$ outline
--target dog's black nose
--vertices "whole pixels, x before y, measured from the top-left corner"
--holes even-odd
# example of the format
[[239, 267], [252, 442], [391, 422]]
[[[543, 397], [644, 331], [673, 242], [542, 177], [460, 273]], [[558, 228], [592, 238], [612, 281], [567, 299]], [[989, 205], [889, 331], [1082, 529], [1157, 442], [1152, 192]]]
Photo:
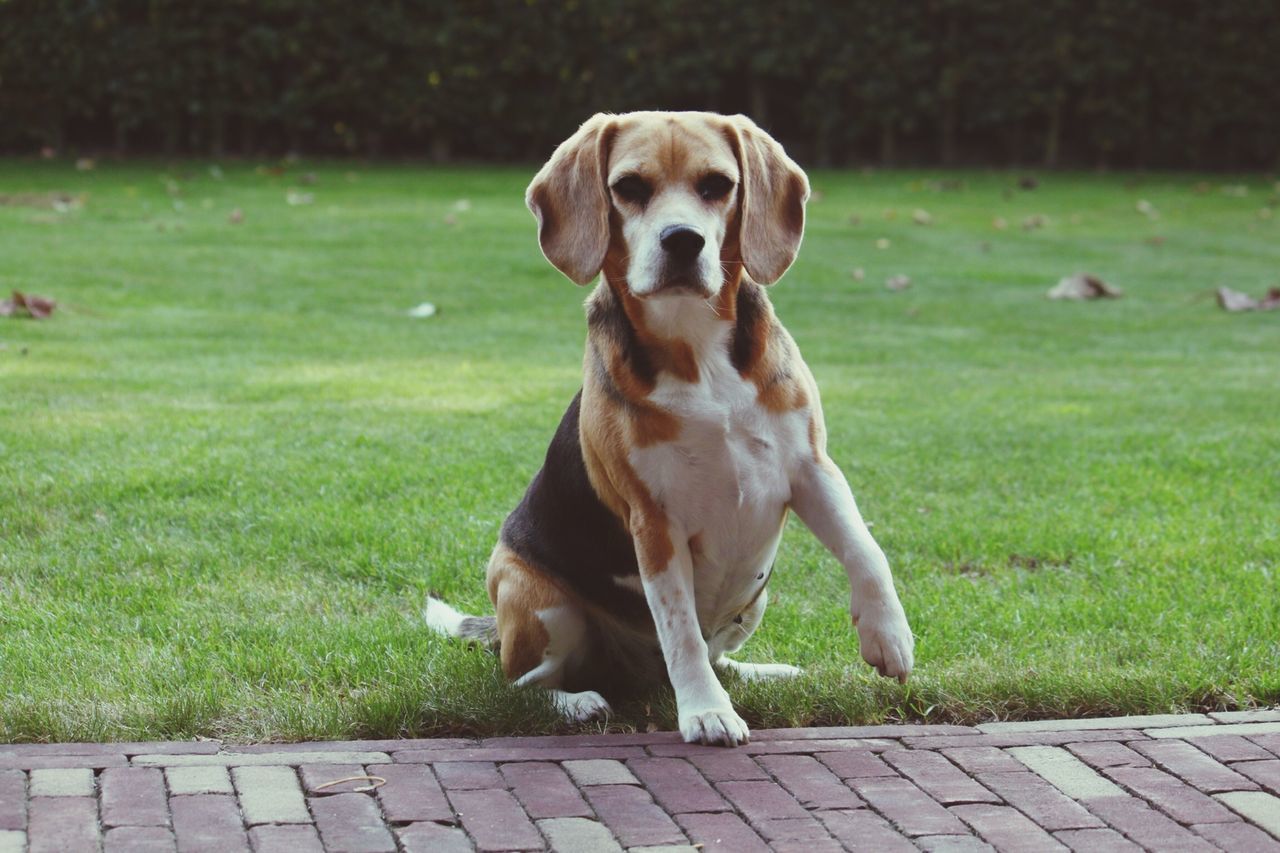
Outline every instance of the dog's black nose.
[[696, 230], [688, 226], [680, 225], [673, 225], [663, 229], [660, 235], [660, 243], [664, 251], [677, 261], [685, 262], [692, 261], [700, 252], [705, 244], [705, 238]]

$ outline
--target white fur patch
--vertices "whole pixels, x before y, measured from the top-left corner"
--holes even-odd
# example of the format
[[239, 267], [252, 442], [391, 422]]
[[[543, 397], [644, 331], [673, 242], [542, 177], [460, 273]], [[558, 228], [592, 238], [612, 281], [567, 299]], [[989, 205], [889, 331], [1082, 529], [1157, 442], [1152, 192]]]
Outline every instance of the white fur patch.
[[466, 616], [445, 603], [434, 598], [429, 597], [423, 614], [428, 627], [434, 631], [445, 636], [458, 636], [460, 626]]
[[[681, 433], [675, 441], [632, 450], [629, 462], [668, 516], [697, 543], [692, 555], [697, 615], [704, 636], [716, 633], [733, 619], [760, 592], [779, 545], [791, 490], [791, 477], [803, 458], [810, 455], [807, 410], [773, 413], [758, 404], [756, 384], [742, 378], [728, 360], [728, 323], [700, 340], [699, 381], [691, 384], [663, 374], [649, 398], [681, 419]], [[695, 323], [687, 315], [711, 310], [701, 304], [688, 306], [681, 324]], [[650, 314], [650, 320], [659, 320], [665, 312]]]

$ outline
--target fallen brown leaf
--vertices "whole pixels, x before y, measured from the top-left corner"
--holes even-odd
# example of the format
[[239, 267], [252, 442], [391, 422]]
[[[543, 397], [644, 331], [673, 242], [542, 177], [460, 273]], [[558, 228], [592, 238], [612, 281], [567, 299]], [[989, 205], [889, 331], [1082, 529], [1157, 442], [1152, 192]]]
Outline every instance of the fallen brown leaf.
[[1082, 273], [1066, 277], [1060, 280], [1057, 285], [1050, 289], [1047, 294], [1047, 298], [1055, 300], [1089, 300], [1101, 298], [1119, 298], [1123, 292], [1092, 275]]
[[56, 304], [54, 300], [39, 296], [28, 294], [15, 290], [9, 299], [0, 301], [0, 316], [28, 316], [34, 319], [44, 319], [50, 316], [56, 308]]

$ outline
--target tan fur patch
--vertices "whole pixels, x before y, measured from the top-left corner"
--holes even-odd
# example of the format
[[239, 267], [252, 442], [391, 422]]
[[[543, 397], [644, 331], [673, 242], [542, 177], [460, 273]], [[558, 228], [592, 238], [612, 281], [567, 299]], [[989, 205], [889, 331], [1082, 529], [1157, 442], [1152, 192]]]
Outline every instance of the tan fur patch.
[[[580, 438], [589, 479], [604, 503], [619, 516], [636, 543], [641, 572], [651, 574], [665, 571], [674, 553], [665, 515], [629, 462], [629, 450], [637, 444], [637, 429], [623, 411], [620, 403], [614, 401], [598, 385], [589, 372], [584, 387], [581, 405]], [[666, 414], [669, 419], [678, 424], [673, 416]]]
[[547, 629], [538, 616], [538, 611], [562, 605], [571, 598], [545, 575], [528, 564], [500, 542], [491, 556], [487, 571], [486, 583], [489, 595], [496, 608], [502, 668], [508, 679], [515, 680], [541, 663], [550, 639]]
[[759, 403], [770, 412], [792, 411], [806, 407], [811, 398], [805, 387], [805, 372], [798, 349], [788, 333], [781, 327], [766, 296], [761, 292], [757, 309], [759, 313], [745, 330], [749, 340], [743, 346], [748, 354], [739, 367], [739, 374], [756, 385]]

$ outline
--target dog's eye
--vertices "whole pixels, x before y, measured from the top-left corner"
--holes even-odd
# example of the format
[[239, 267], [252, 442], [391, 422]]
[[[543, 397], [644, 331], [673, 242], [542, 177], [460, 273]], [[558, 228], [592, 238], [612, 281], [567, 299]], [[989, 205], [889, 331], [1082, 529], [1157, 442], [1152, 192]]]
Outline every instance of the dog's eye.
[[724, 199], [734, 187], [734, 181], [724, 174], [713, 173], [705, 176], [698, 182], [697, 189], [699, 195], [706, 201], [718, 201]]
[[643, 206], [650, 198], [652, 194], [652, 188], [645, 180], [635, 175], [627, 175], [615, 182], [612, 187], [613, 192], [622, 200]]

